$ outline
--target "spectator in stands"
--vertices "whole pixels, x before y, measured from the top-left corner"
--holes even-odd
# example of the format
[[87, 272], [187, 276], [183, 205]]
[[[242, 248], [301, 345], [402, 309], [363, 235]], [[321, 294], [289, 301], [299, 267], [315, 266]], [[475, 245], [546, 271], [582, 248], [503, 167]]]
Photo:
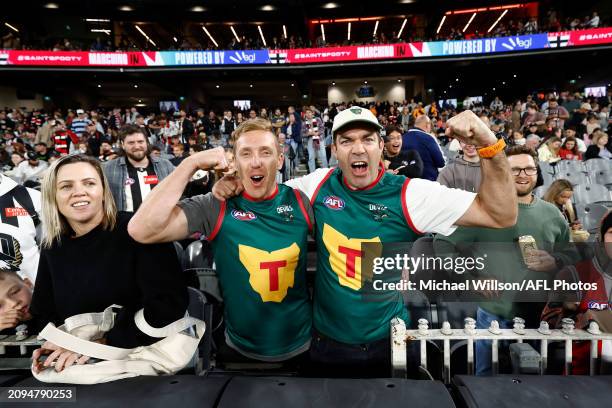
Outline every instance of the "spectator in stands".
[[302, 123], [302, 141], [305, 141], [308, 153], [308, 166], [310, 174], [316, 170], [316, 160], [318, 157], [322, 168], [326, 168], [328, 166], [323, 135], [324, 127], [320, 118], [314, 116], [314, 112], [309, 106], [305, 110], [305, 117]]
[[515, 130], [512, 134], [511, 144], [516, 145], [523, 145], [526, 143], [526, 139], [521, 131]]
[[0, 335], [6, 335], [15, 334], [13, 329], [19, 325], [32, 319], [29, 309], [31, 301], [33, 285], [29, 278], [23, 278], [9, 268], [0, 268]]
[[504, 104], [503, 103], [500, 99], [499, 96], [495, 96], [494, 100], [490, 103], [489, 108], [490, 106], [491, 111], [500, 111], [504, 108]]
[[577, 145], [576, 138], [571, 136], [567, 136], [564, 140], [562, 145], [559, 151], [559, 155], [561, 159], [566, 160], [582, 160], [582, 155], [579, 150]]
[[112, 145], [110, 141], [105, 140], [101, 142], [100, 149], [100, 154], [97, 158], [102, 162], [106, 162], [112, 160], [111, 156], [113, 153], [113, 149]]
[[41, 127], [39, 127], [36, 133], [35, 142], [36, 144], [40, 143], [44, 143], [46, 146], [50, 146], [52, 142], [52, 139], [56, 122], [55, 118], [48, 118]]
[[569, 114], [567, 110], [563, 106], [559, 106], [558, 102], [556, 97], [553, 96], [548, 99], [548, 106], [544, 113], [546, 115], [546, 119], [547, 123], [551, 123], [552, 120], [552, 126], [563, 130], [566, 119], [569, 119]]
[[411, 117], [408, 106], [404, 106], [399, 116], [397, 121], [398, 123], [401, 127], [403, 131], [407, 131], [410, 125]]
[[92, 155], [96, 157], [100, 155], [100, 145], [104, 139], [104, 135], [97, 130], [96, 124], [92, 122], [87, 125], [86, 130], [83, 136], [89, 147]]
[[586, 132], [589, 137], [597, 130], [600, 129], [600, 122], [598, 116], [598, 115], [593, 112], [591, 112], [587, 114]]
[[481, 174], [480, 157], [475, 146], [459, 142], [461, 147], [462, 155], [455, 158], [443, 168], [438, 177], [437, 181], [441, 184], [451, 188], [457, 188], [472, 192], [478, 192], [481, 181]]
[[294, 161], [294, 168], [299, 167], [300, 158], [303, 157], [303, 148], [301, 130], [301, 121], [296, 120], [297, 114], [294, 110], [294, 112], [288, 114], [287, 119], [287, 124], [282, 128], [281, 132], [286, 135], [286, 139], [295, 153]]
[[182, 144], [186, 145], [188, 138], [194, 135], [194, 126], [190, 119], [187, 116], [187, 114], [182, 108], [179, 112], [179, 117], [178, 124], [180, 131], [180, 136], [181, 136], [180, 140]]
[[37, 154], [37, 156], [39, 160], [48, 161], [49, 158], [51, 154], [51, 152], [48, 148], [45, 142], [39, 142], [35, 144], [34, 149], [34, 150]]
[[108, 161], [104, 166], [104, 171], [108, 179], [110, 190], [114, 198], [118, 211], [135, 212], [150, 192], [157, 184], [171, 173], [174, 167], [168, 160], [149, 156], [149, 147], [148, 140], [138, 125], [124, 125], [118, 132], [120, 142], [125, 155], [114, 160]]
[[553, 182], [543, 196], [543, 200], [555, 205], [558, 208], [570, 227], [570, 233], [573, 242], [582, 242], [587, 240], [589, 236], [588, 231], [584, 231], [581, 223], [577, 216], [576, 208], [574, 204], [571, 200], [573, 193], [573, 186], [568, 180], [562, 179], [558, 179]]
[[220, 202], [210, 194], [179, 201], [187, 182], [198, 169], [226, 171], [230, 166], [221, 148], [201, 152], [188, 158], [155, 190], [130, 222], [129, 233], [140, 242], [164, 242], [186, 238], [190, 234], [201, 232], [211, 242], [225, 303], [224, 310], [226, 321], [226, 343], [233, 352], [254, 360], [276, 362], [291, 359], [307, 351], [310, 345], [311, 333], [311, 307], [306, 281], [307, 234], [312, 225], [312, 210], [305, 194], [276, 183], [276, 172], [282, 167], [283, 157], [269, 121], [259, 118], [246, 121], [235, 131], [236, 168], [243, 182], [244, 191], [242, 195]]
[[608, 146], [608, 134], [601, 132], [596, 132], [593, 136], [592, 140], [592, 144], [588, 146], [586, 153], [584, 155], [584, 160], [588, 160], [590, 159], [597, 158], [612, 159], [612, 153]]
[[38, 159], [37, 152], [26, 152], [25, 160], [18, 165], [14, 173], [14, 177], [18, 180], [21, 185], [27, 182], [34, 183], [32, 186], [36, 185], [44, 174], [44, 173], [48, 166], [47, 162]]
[[170, 161], [175, 167], [177, 166], [185, 159], [184, 148], [183, 144], [180, 144], [180, 143], [173, 146], [173, 156], [174, 156]]
[[[113, 327], [99, 342], [118, 347], [129, 348], [150, 344], [160, 340], [146, 336], [136, 326], [133, 314], [144, 308], [144, 318], [151, 327], [161, 328], [185, 316], [188, 303], [187, 287], [172, 245], [142, 245], [131, 239], [126, 231], [130, 215], [118, 214], [107, 182], [99, 162], [94, 158], [83, 155], [71, 155], [58, 160], [49, 171], [42, 189], [44, 202], [42, 252], [30, 312], [43, 325], [49, 322], [59, 325], [68, 317], [84, 313], [100, 312], [114, 304], [123, 306], [117, 312]], [[39, 371], [53, 366], [57, 372], [74, 364], [84, 364], [90, 357], [77, 355], [48, 341], [33, 354], [33, 369]], [[44, 363], [37, 360], [43, 355], [50, 355]]]
[[213, 110], [211, 110], [208, 117], [203, 121], [205, 133], [208, 135], [211, 135], [213, 131], [218, 130], [220, 126], [220, 122], [215, 113]]
[[237, 126], [235, 118], [234, 118], [231, 110], [227, 109], [224, 111], [224, 115], [220, 123], [219, 129], [225, 140], [229, 140], [232, 134]]
[[76, 109], [77, 117], [72, 120], [71, 126], [71, 130], [80, 138], [85, 132], [88, 124], [92, 123], [90, 119], [88, 119], [84, 110], [82, 109]]
[[595, 11], [594, 11], [590, 20], [588, 21], [587, 26], [587, 27], [591, 28], [595, 28], [599, 27], [600, 21], [600, 19], [597, 12]]
[[555, 163], [561, 159], [559, 153], [562, 143], [560, 137], [553, 136], [546, 140], [546, 141], [538, 150], [539, 161], [549, 163]]
[[[468, 248], [467, 243], [481, 243], [472, 248], [475, 256], [483, 256], [481, 252], [488, 253], [489, 259], [495, 259], [494, 264], [486, 268], [477, 278], [495, 279], [504, 282], [518, 282], [524, 279], [549, 279], [548, 272], [554, 271], [561, 263], [572, 264], [574, 253], [569, 251], [558, 254], [555, 250], [558, 243], [565, 250], [562, 245], [569, 242], [569, 228], [556, 207], [538, 198], [532, 193], [537, 181], [538, 154], [524, 146], [512, 146], [506, 152], [514, 180], [518, 202], [518, 219], [516, 225], [502, 229], [492, 229], [460, 227], [451, 235], [438, 235], [435, 239], [436, 256], [455, 254], [459, 247]], [[512, 320], [516, 315], [525, 319], [527, 327], [537, 326], [542, 308], [536, 303], [523, 303], [514, 301], [518, 292], [504, 291], [498, 294], [484, 293], [487, 301], [480, 302], [477, 313], [477, 328], [488, 329], [492, 320], [498, 320], [500, 328], [511, 328], [513, 324]], [[490, 375], [491, 367], [491, 341], [477, 341], [476, 346], [476, 375]], [[518, 237], [528, 234], [535, 239], [538, 250], [526, 262], [526, 269], [519, 247], [515, 244]], [[486, 243], [497, 243], [492, 247]], [[502, 247], [498, 243], [509, 243]]]
[[397, 126], [393, 125], [386, 128], [385, 135], [383, 139], [385, 143], [384, 152], [384, 164], [387, 171], [393, 174], [397, 174], [411, 178], [421, 178], [423, 171], [423, 163], [417, 150], [402, 150], [402, 134], [401, 129]]
[[563, 141], [567, 138], [571, 137], [575, 138], [576, 144], [579, 152], [582, 154], [586, 152], [587, 147], [585, 143], [581, 138], [577, 137], [576, 136], [576, 132], [575, 127], [571, 126], [564, 130], [564, 137]]
[[35, 281], [39, 258], [39, 252], [37, 244], [37, 227], [39, 223], [39, 214], [41, 210], [40, 195], [38, 191], [17, 184], [13, 179], [0, 174], [0, 234], [2, 238], [2, 245], [0, 249], [0, 269], [19, 273], [22, 278], [28, 278], [31, 282]]
[[278, 134], [285, 125], [285, 117], [282, 113], [280, 108], [277, 107], [274, 111], [274, 112], [271, 118], [271, 122], [274, 128], [276, 133]]
[[76, 145], [78, 144], [79, 140], [78, 136], [70, 130], [66, 129], [66, 125], [63, 121], [57, 120], [54, 132], [52, 136], [52, 142], [55, 151], [62, 155], [66, 155], [73, 151], [74, 151]]
[[522, 129], [529, 129], [531, 133], [536, 133], [532, 131], [532, 126], [537, 126], [537, 130], [539, 131], [543, 130], [544, 124], [545, 126], [546, 117], [543, 113], [538, 111], [538, 106], [534, 103], [527, 103], [527, 113], [524, 115]]
[[422, 178], [434, 181], [438, 178], [438, 169], [444, 167], [445, 161], [436, 139], [431, 133], [431, 120], [425, 115], [420, 115], [415, 120], [415, 127], [407, 131], [403, 136], [402, 150], [416, 150], [423, 161], [423, 173]]

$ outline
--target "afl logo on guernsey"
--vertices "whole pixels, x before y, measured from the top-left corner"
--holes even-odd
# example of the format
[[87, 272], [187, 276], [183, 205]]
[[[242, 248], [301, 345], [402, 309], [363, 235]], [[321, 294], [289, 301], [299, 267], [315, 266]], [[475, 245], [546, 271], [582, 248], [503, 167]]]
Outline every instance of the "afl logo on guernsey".
[[249, 211], [243, 211], [235, 209], [231, 212], [232, 217], [240, 221], [252, 221], [256, 219], [257, 217], [255, 214]]
[[338, 211], [342, 210], [345, 208], [345, 204], [344, 200], [336, 196], [325, 196], [323, 200], [324, 205], [329, 208], [333, 210]]

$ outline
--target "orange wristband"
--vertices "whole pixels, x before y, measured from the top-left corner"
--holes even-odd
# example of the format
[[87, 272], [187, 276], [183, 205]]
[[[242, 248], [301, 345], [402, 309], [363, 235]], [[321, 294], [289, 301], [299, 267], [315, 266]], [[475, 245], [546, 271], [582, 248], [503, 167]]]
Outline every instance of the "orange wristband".
[[478, 154], [481, 158], [491, 158], [493, 157], [500, 152], [503, 151], [506, 146], [506, 144], [503, 138], [500, 138], [495, 144], [485, 147], [481, 148], [477, 150]]

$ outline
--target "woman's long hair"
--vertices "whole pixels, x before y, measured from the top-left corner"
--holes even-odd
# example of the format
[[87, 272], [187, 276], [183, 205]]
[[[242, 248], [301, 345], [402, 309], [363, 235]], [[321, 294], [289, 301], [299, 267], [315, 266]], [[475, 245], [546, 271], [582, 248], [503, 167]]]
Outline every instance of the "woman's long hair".
[[[568, 190], [573, 192], [573, 187], [570, 181], [563, 179], [558, 179], [552, 183], [548, 189], [543, 196], [543, 200], [549, 202], [558, 207], [560, 206], [556, 201], [560, 194]], [[563, 206], [564, 211], [566, 212], [569, 219], [569, 221], [573, 221], [577, 218], [573, 208], [571, 202], [566, 202]]]
[[60, 168], [66, 165], [76, 163], [88, 163], [96, 170], [101, 180], [103, 188], [103, 209], [104, 215], [101, 223], [104, 229], [111, 230], [115, 227], [117, 210], [110, 188], [99, 161], [92, 157], [81, 154], [66, 155], [53, 163], [47, 172], [42, 182], [42, 244], [43, 248], [50, 248], [56, 241], [59, 242], [62, 236], [73, 232], [67, 220], [59, 211], [56, 200], [57, 186], [57, 175]]

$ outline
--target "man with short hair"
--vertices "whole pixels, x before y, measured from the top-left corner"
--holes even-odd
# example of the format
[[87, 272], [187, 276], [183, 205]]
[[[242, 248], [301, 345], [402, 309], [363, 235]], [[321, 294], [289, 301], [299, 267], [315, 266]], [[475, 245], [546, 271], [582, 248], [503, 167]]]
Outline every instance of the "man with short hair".
[[47, 144], [43, 142], [37, 142], [34, 147], [34, 151], [35, 151], [39, 160], [48, 161], [49, 157], [51, 156], [51, 152], [48, 148]]
[[177, 144], [172, 147], [173, 152], [173, 156], [174, 156], [170, 161], [175, 167], [179, 165], [184, 159], [185, 158], [184, 153], [184, 148], [183, 144]]
[[306, 282], [307, 235], [312, 225], [312, 209], [304, 193], [276, 183], [276, 173], [281, 168], [284, 158], [269, 121], [258, 118], [245, 121], [235, 131], [235, 164], [244, 186], [244, 194], [222, 202], [207, 194], [179, 201], [186, 185], [198, 171], [224, 171], [230, 168], [222, 147], [200, 152], [185, 159], [170, 176], [155, 189], [143, 204], [130, 222], [128, 229], [131, 236], [139, 242], [147, 243], [179, 240], [200, 231], [211, 243], [225, 304], [224, 310], [226, 326], [225, 341], [231, 349], [250, 359], [272, 362], [285, 361], [304, 353], [310, 347], [311, 307]]
[[565, 120], [569, 119], [569, 113], [564, 107], [559, 105], [556, 97], [553, 96], [548, 99], [548, 107], [543, 111], [546, 116], [546, 121], [550, 123], [551, 120], [554, 127], [564, 129]]
[[103, 168], [109, 183], [118, 211], [135, 212], [154, 187], [174, 170], [174, 166], [168, 160], [149, 156], [149, 145], [148, 140], [138, 125], [123, 125], [118, 134], [120, 143], [125, 155], [105, 163]]
[[[522, 282], [528, 280], [552, 279], [552, 273], [564, 264], [571, 264], [575, 259], [572, 252], [565, 247], [570, 237], [568, 224], [555, 206], [533, 195], [538, 180], [538, 157], [536, 152], [525, 146], [513, 146], [506, 150], [510, 167], [509, 172], [514, 180], [518, 217], [516, 225], [504, 229], [470, 228], [459, 227], [453, 234], [440, 234], [435, 238], [436, 256], [446, 256], [455, 251], [464, 251], [468, 248], [466, 244], [478, 243], [482, 246], [474, 246], [471, 255], [475, 257], [488, 255], [487, 267], [481, 271], [480, 278], [494, 279], [503, 282]], [[497, 320], [501, 328], [511, 328], [513, 324], [512, 319], [517, 316], [526, 320], [526, 327], [538, 326], [544, 303], [524, 302], [517, 302], [518, 291], [505, 291], [500, 294], [486, 293], [483, 301], [479, 303], [477, 314], [477, 328], [486, 329], [490, 327], [491, 321]], [[491, 369], [491, 342], [478, 341], [476, 345], [476, 371], [479, 376], [489, 374]], [[537, 249], [524, 262], [517, 242], [521, 236], [533, 236]], [[503, 248], [499, 243], [507, 243]]]
[[[314, 331], [311, 358], [315, 363], [324, 365], [330, 374], [336, 369], [343, 375], [389, 375], [390, 357], [389, 326], [394, 316], [410, 321], [399, 292], [384, 293], [382, 297], [369, 302], [362, 297], [369, 290], [365, 285], [367, 271], [362, 270], [362, 244], [368, 242], [384, 243], [414, 241], [424, 232], [450, 234], [459, 225], [503, 228], [514, 224], [516, 217], [516, 200], [506, 158], [503, 152], [503, 140], [498, 141], [488, 127], [468, 110], [448, 120], [448, 134], [477, 146], [483, 161], [483, 182], [478, 194], [445, 187], [427, 180], [413, 179], [388, 174], [379, 166], [384, 144], [380, 134], [381, 127], [375, 116], [367, 109], [353, 106], [337, 114], [332, 128], [333, 142], [332, 149], [338, 160], [338, 168], [319, 169], [309, 175], [288, 181], [287, 185], [305, 192], [312, 204], [316, 220], [317, 268], [314, 292]], [[228, 179], [212, 187], [216, 196], [223, 198], [239, 186], [239, 180]]]
[[47, 162], [39, 160], [37, 152], [30, 151], [32, 152], [27, 152], [25, 156], [26, 160], [22, 161], [17, 167], [13, 175], [18, 179], [20, 184], [23, 184], [29, 181], [37, 184], [44, 174], [48, 166]]
[[423, 161], [423, 171], [422, 178], [434, 181], [438, 178], [438, 169], [445, 167], [445, 162], [444, 157], [436, 139], [431, 133], [432, 127], [430, 118], [426, 115], [420, 115], [415, 120], [414, 128], [410, 129], [403, 135], [402, 150], [406, 151], [411, 150], [416, 150]]
[[456, 188], [477, 193], [480, 186], [481, 180], [480, 158], [477, 151], [476, 146], [459, 142], [461, 147], [462, 155], [455, 158], [443, 168], [438, 177], [437, 182], [450, 188]]
[[71, 126], [71, 130], [79, 137], [83, 136], [86, 130], [86, 126], [91, 123], [91, 120], [87, 118], [85, 111], [82, 109], [76, 109], [77, 117], [72, 120]]

